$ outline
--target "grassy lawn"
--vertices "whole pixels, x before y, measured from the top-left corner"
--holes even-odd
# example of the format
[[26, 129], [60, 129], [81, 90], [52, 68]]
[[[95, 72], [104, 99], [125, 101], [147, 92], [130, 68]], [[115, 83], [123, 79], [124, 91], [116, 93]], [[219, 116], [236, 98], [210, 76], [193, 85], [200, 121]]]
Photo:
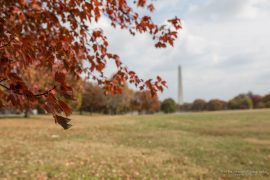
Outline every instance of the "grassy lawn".
[[205, 113], [193, 113], [166, 115], [120, 116], [73, 116], [73, 126], [70, 130], [64, 131], [59, 126], [54, 124], [52, 118], [48, 116], [37, 116], [30, 119], [16, 118], [0, 119], [0, 179], [93, 179], [196, 179], [270, 179], [270, 110], [260, 110], [258, 111], [236, 111]]

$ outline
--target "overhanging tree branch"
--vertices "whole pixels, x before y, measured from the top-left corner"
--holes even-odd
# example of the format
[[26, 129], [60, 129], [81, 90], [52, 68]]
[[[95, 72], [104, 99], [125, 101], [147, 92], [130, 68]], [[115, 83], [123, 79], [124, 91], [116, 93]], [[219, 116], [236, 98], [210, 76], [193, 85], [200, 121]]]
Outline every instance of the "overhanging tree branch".
[[53, 88], [43, 93], [34, 95], [34, 96], [38, 97], [46, 95], [57, 88], [56, 87], [55, 85]]
[[[0, 86], [4, 87], [5, 89], [9, 90], [11, 89], [6, 86], [2, 84], [0, 84]], [[5, 80], [1, 80], [0, 82], [3, 82]]]
[[[162, 91], [166, 84], [159, 76], [154, 80], [143, 80], [133, 71], [124, 65], [121, 61], [120, 56], [109, 51], [109, 44], [108, 39], [104, 33], [102, 28], [92, 28], [93, 23], [98, 23], [105, 16], [113, 28], [117, 27], [129, 31], [131, 35], [146, 33], [152, 38], [157, 48], [164, 48], [168, 45], [172, 46], [178, 35], [178, 30], [181, 29], [180, 19], [176, 17], [160, 25], [154, 23], [150, 15], [144, 15], [140, 11], [136, 12], [137, 8], [142, 8], [151, 12], [155, 9], [151, 0], [134, 0], [134, 5], [132, 5], [125, 0], [117, 1], [103, 1], [99, 0], [91, 1], [82, 0], [62, 1], [53, 1], [49, 0], [31, 1], [19, 0], [21, 1], [1, 1], [0, 34], [0, 79], [7, 78], [5, 82], [1, 81], [0, 88], [7, 91], [2, 101], [4, 102], [11, 101], [13, 107], [20, 109], [24, 108], [25, 104], [23, 101], [27, 100], [31, 101], [32, 105], [43, 105], [42, 108], [53, 115], [56, 121], [66, 129], [68, 120], [57, 116], [57, 114], [64, 112], [66, 116], [70, 115], [71, 111], [67, 104], [61, 101], [59, 95], [66, 99], [74, 99], [73, 89], [77, 90], [77, 84], [81, 84], [79, 75], [87, 74], [86, 78], [91, 78], [104, 88], [107, 94], [116, 94], [122, 92], [122, 84], [127, 81], [133, 84], [142, 90], [150, 90], [152, 95], [156, 95], [158, 91]], [[37, 79], [44, 75], [48, 75], [51, 82], [55, 81], [60, 84], [59, 88], [46, 89], [45, 92], [36, 92], [32, 86], [37, 83], [40, 87], [46, 87], [42, 81], [44, 78]], [[107, 64], [110, 60], [115, 62], [115, 74], [113, 79], [105, 77], [103, 73], [108, 68]], [[49, 95], [41, 101], [37, 101], [37, 97]], [[85, 62], [89, 63], [90, 67], [84, 67]], [[92, 72], [95, 76], [89, 76], [87, 72]], [[24, 78], [25, 75], [30, 78]], [[50, 91], [56, 92], [55, 94]]]
[[7, 79], [2, 79], [1, 81], [0, 79], [0, 83], [6, 80]]
[[[46, 91], [42, 93], [33, 95], [33, 96], [38, 97], [43, 96], [48, 94], [52, 91], [56, 89], [56, 86], [55, 86], [49, 90]], [[26, 94], [22, 93], [16, 92], [10, 88], [2, 84], [0, 84], [0, 86], [1, 86], [7, 90], [12, 91], [16, 94], [18, 95], [27, 96]], [[0, 83], [6, 80], [7, 79], [2, 79], [4, 80], [0, 80]]]
[[1, 46], [0, 47], [1, 50], [3, 48], [10, 45], [10, 43], [16, 38], [12, 38], [9, 42]]

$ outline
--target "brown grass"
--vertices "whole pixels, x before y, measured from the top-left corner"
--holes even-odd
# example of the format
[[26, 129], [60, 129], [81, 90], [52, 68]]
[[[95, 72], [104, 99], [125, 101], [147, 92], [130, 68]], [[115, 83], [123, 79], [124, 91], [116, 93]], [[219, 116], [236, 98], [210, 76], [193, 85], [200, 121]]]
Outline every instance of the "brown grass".
[[50, 116], [37, 116], [30, 119], [16, 118], [0, 118], [0, 179], [132, 179], [233, 179], [237, 178], [246, 179], [268, 179], [270, 171], [270, 130], [270, 110], [261, 111], [250, 111], [207, 113], [163, 115], [129, 116], [73, 116], [73, 127], [69, 130], [65, 131], [55, 124]]

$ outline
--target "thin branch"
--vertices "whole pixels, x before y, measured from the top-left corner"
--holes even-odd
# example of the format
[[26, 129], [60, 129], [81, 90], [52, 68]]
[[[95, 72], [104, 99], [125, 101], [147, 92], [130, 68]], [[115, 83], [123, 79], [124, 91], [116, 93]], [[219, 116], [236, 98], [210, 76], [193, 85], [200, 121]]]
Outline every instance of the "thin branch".
[[2, 84], [1, 83], [2, 82], [8, 80], [5, 78], [0, 80], [0, 87], [1, 86], [5, 88], [5, 89], [9, 90], [11, 89], [6, 86]]
[[[4, 87], [5, 89], [9, 90], [11, 89], [6, 86], [2, 84], [0, 84], [0, 86]], [[1, 82], [3, 81], [2, 79]]]
[[[11, 89], [8, 87], [2, 84], [0, 84], [0, 86], [1, 86], [10, 91], [11, 91]], [[15, 94], [24, 96], [26, 95], [18, 92], [15, 92], [12, 90], [14, 92]]]
[[8, 79], [2, 79], [1, 81], [0, 79], [0, 83], [6, 80]]
[[[38, 97], [46, 95], [57, 88], [56, 87], [55, 85], [53, 88], [49, 90], [42, 93], [33, 95], [33, 96]], [[16, 94], [19, 95], [25, 96], [27, 95], [22, 93], [16, 92], [14, 92], [13, 90], [6, 86], [2, 84], [0, 84], [0, 86], [1, 86], [10, 91], [12, 91]], [[0, 80], [0, 82], [4, 81], [5, 80], [7, 79], [4, 79], [4, 80]]]
[[0, 45], [0, 49], [10, 45], [10, 43], [16, 38], [12, 38], [9, 42], [1, 46]]
[[53, 87], [53, 88], [43, 93], [34, 95], [35, 96], [37, 97], [46, 95], [55, 89], [56, 89], [56, 86]]

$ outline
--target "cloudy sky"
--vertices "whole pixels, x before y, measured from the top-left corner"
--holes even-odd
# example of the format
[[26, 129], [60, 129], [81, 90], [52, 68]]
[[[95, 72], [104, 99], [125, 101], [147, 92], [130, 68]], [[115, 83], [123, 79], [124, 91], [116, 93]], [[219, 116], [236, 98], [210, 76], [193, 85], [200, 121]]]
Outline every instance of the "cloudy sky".
[[124, 63], [134, 70], [142, 77], [146, 79], [160, 75], [167, 81], [169, 88], [163, 93], [159, 95], [161, 99], [169, 97], [177, 99], [177, 65], [181, 65], [183, 70], [184, 102], [190, 102], [197, 98], [202, 98], [208, 100], [212, 98], [217, 98], [227, 100], [240, 93], [250, 91], [260, 94], [265, 94], [270, 92], [270, 6], [270, 0], [158, 0], [156, 4], [156, 10], [153, 14], [155, 21], [161, 23], [168, 19], [178, 16], [182, 20], [183, 28], [180, 37], [177, 41], [174, 48], [160, 49], [155, 49], [153, 41], [146, 35], [140, 35], [133, 38], [128, 32], [112, 29], [104, 18], [100, 24], [105, 31], [110, 41], [110, 50], [120, 55]]

